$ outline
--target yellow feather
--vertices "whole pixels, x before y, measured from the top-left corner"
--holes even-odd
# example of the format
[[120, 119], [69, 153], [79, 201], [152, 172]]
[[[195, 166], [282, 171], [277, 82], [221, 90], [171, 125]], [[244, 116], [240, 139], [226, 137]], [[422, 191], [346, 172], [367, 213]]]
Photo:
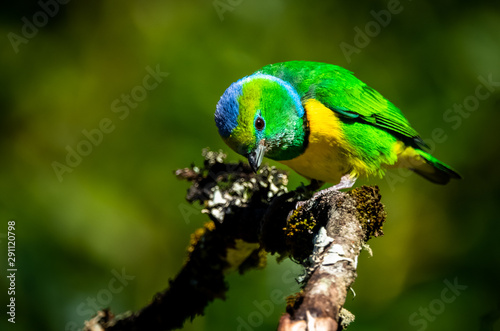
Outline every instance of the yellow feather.
[[307, 178], [332, 183], [338, 183], [342, 176], [353, 171], [353, 162], [356, 168], [363, 167], [362, 161], [352, 158], [348, 152], [349, 148], [344, 145], [343, 135], [340, 125], [340, 121], [333, 111], [324, 106], [321, 102], [313, 99], [309, 99], [304, 104], [310, 132], [308, 141], [308, 145], [304, 153], [294, 159], [280, 162], [288, 166], [298, 173]]
[[424, 167], [428, 167], [432, 170], [432, 166], [428, 165], [428, 163], [417, 153], [413, 147], [407, 146], [401, 141], [397, 141], [393, 147], [393, 151], [397, 156], [397, 161], [392, 165], [385, 165], [385, 167], [389, 169], [394, 168], [403, 168], [418, 169]]
[[404, 167], [414, 169], [425, 167], [430, 167], [421, 156], [417, 154], [413, 148], [405, 145], [402, 141], [395, 141], [391, 154], [385, 156], [380, 167], [374, 168], [367, 165], [355, 152], [344, 138], [341, 123], [335, 112], [325, 106], [317, 100], [309, 99], [304, 104], [309, 127], [309, 134], [308, 145], [304, 153], [294, 159], [280, 162], [308, 179], [315, 179], [330, 183], [338, 183], [343, 175], [349, 174], [356, 177], [367, 177], [373, 175], [384, 176], [384, 168], [395, 168]]

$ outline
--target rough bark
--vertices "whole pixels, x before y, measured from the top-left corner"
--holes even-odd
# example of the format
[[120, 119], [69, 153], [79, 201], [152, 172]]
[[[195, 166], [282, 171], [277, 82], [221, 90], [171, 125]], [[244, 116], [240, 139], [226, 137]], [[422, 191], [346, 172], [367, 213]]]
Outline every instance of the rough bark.
[[[340, 192], [329, 195], [324, 195], [317, 199], [308, 201], [298, 217], [302, 218], [313, 217], [323, 217], [327, 219], [326, 225], [320, 228], [313, 240], [314, 246], [313, 252], [305, 263], [307, 274], [304, 290], [295, 298], [295, 302], [287, 309], [287, 313], [281, 318], [278, 330], [337, 330], [341, 316], [341, 311], [349, 289], [357, 276], [356, 271], [358, 257], [368, 237], [373, 234], [374, 228], [370, 223], [376, 224], [376, 232], [380, 231], [379, 227], [385, 218], [385, 214], [379, 201], [378, 188], [363, 187], [347, 193]], [[375, 207], [369, 218], [364, 218], [362, 211], [370, 207]]]
[[[226, 164], [222, 153], [204, 151], [205, 161], [202, 168], [193, 167], [176, 171], [178, 177], [192, 182], [187, 195], [188, 202], [202, 204], [211, 221], [192, 235], [188, 259], [176, 278], [169, 281], [168, 288], [154, 297], [152, 302], [138, 312], [115, 316], [108, 310], [102, 310], [90, 321], [86, 322], [85, 330], [170, 330], [182, 327], [184, 321], [203, 314], [204, 308], [217, 297], [223, 299], [228, 288], [225, 282], [225, 274], [237, 270], [242, 273], [249, 269], [264, 267], [267, 253], [288, 257], [305, 266], [305, 274], [301, 281], [303, 289], [288, 300], [287, 311], [279, 322], [278, 330], [337, 330], [345, 326], [347, 313], [341, 313], [348, 290], [355, 279], [358, 255], [370, 237], [382, 235], [382, 225], [385, 219], [385, 213], [376, 187], [363, 187], [347, 192], [334, 192], [311, 198], [311, 193], [302, 187], [295, 191], [287, 192], [287, 177], [285, 172], [266, 165], [258, 174], [254, 174], [248, 165], [242, 163]], [[306, 201], [296, 208], [298, 200]]]

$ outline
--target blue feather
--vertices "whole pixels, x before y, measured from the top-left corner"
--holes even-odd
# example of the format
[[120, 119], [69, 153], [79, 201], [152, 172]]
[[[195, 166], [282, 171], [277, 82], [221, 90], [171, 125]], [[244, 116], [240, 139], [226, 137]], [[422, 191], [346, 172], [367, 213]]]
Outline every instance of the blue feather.
[[242, 92], [242, 85], [240, 82], [241, 80], [237, 82], [232, 84], [224, 93], [221, 97], [217, 105], [215, 115], [215, 121], [221, 136], [226, 138], [229, 137], [234, 128], [238, 125], [237, 120], [239, 112], [239, 108], [238, 99]]
[[219, 131], [219, 133], [222, 137], [226, 138], [230, 136], [233, 130], [238, 124], [239, 106], [238, 99], [242, 93], [242, 88], [244, 84], [254, 79], [266, 79], [277, 83], [285, 89], [293, 100], [299, 118], [303, 118], [305, 111], [302, 105], [300, 97], [294, 88], [287, 82], [274, 76], [258, 73], [256, 73], [245, 77], [232, 84], [224, 93], [221, 97], [217, 105], [215, 115], [215, 121]]

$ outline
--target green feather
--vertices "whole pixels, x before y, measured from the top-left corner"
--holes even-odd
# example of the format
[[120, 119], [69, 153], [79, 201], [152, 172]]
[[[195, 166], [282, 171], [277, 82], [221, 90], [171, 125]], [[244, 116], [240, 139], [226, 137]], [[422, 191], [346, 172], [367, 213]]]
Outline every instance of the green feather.
[[[435, 183], [445, 184], [452, 178], [461, 178], [453, 169], [423, 150], [427, 146], [412, 127], [398, 108], [379, 93], [358, 79], [349, 71], [341, 67], [329, 64], [303, 61], [291, 61], [266, 66], [254, 73], [263, 75], [251, 75], [235, 83], [227, 90], [219, 102], [216, 114], [216, 123], [222, 132], [234, 126], [230, 135], [224, 135], [224, 140], [235, 150], [244, 156], [253, 155], [258, 145], [265, 149], [265, 156], [288, 165], [306, 177], [332, 182], [345, 175], [383, 175], [385, 168], [404, 166]], [[265, 121], [265, 127], [257, 129], [254, 124], [257, 118]], [[237, 127], [233, 122], [237, 115]]]
[[427, 179], [432, 182], [439, 184], [444, 184], [448, 183], [451, 178], [460, 179], [461, 177], [458, 173], [449, 166], [442, 162], [437, 159], [428, 153], [421, 150], [415, 149], [415, 152], [423, 158], [425, 162], [423, 165], [417, 168], [412, 168], [413, 171]]
[[409, 145], [420, 148], [427, 147], [418, 134], [410, 125], [400, 110], [376, 91], [357, 78], [349, 71], [339, 66], [322, 63], [302, 61], [293, 61], [269, 65], [257, 72], [273, 75], [291, 83], [305, 99], [313, 98], [319, 101], [332, 110], [347, 119], [363, 122], [391, 132]]

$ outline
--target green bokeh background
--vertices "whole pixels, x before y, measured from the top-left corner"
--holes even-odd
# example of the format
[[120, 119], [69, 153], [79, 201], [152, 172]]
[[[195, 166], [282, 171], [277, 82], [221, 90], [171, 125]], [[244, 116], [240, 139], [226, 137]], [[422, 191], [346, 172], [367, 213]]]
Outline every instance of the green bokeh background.
[[[22, 37], [23, 16], [32, 22], [41, 8], [37, 1], [19, 1], [3, 6], [0, 15], [1, 49], [0, 88], [0, 256], [1, 330], [76, 330], [90, 315], [92, 301], [117, 313], [142, 308], [181, 269], [190, 234], [208, 218], [184, 202], [187, 183], [176, 180], [173, 170], [202, 162], [201, 148], [227, 150], [229, 160], [242, 159], [223, 144], [214, 126], [213, 115], [218, 98], [231, 83], [267, 64], [290, 60], [311, 60], [343, 65], [400, 107], [421, 136], [433, 145], [434, 155], [457, 169], [465, 178], [445, 186], [434, 185], [415, 175], [395, 172], [385, 179], [361, 182], [380, 185], [388, 213], [384, 237], [370, 241], [375, 256], [360, 255], [355, 298], [345, 305], [357, 318], [348, 330], [500, 330], [500, 262], [498, 208], [498, 190], [500, 70], [500, 13], [498, 3], [479, 1], [389, 1], [312, 1], [220, 0], [228, 10], [219, 14], [212, 1], [69, 1], [25, 42], [13, 47], [7, 35], [12, 32]], [[285, 302], [272, 303], [269, 315], [256, 307], [271, 302], [275, 295], [289, 295], [298, 289], [293, 279], [301, 270], [289, 260], [278, 265], [272, 256], [266, 269], [228, 277], [230, 288], [226, 302], [219, 300], [209, 306], [205, 316], [186, 323], [183, 330], [274, 330]], [[82, 131], [96, 129], [106, 117], [114, 128], [78, 165], [58, 179], [52, 162], [66, 163], [67, 146], [74, 149], [86, 138]], [[7, 322], [6, 309], [8, 283], [6, 277], [7, 221], [16, 220], [16, 325]], [[142, 84], [148, 70], [157, 68], [169, 74], [121, 119], [111, 106]], [[340, 46], [343, 42], [355, 46], [356, 27], [364, 31], [368, 24], [372, 38], [358, 41], [358, 51], [346, 57]], [[371, 11], [379, 12], [394, 5], [399, 10], [378, 32]], [[498, 85], [482, 100], [473, 105], [480, 78], [493, 80]], [[461, 123], [444, 120], [445, 112], [466, 101], [470, 110], [459, 116]], [[450, 291], [442, 298], [446, 280], [465, 286], [452, 301]], [[114, 281], [114, 272], [129, 274], [126, 284]], [[291, 188], [303, 181], [299, 175], [291, 174]], [[418, 316], [420, 308], [429, 309], [430, 317]], [[442, 137], [432, 138], [436, 129]]]

